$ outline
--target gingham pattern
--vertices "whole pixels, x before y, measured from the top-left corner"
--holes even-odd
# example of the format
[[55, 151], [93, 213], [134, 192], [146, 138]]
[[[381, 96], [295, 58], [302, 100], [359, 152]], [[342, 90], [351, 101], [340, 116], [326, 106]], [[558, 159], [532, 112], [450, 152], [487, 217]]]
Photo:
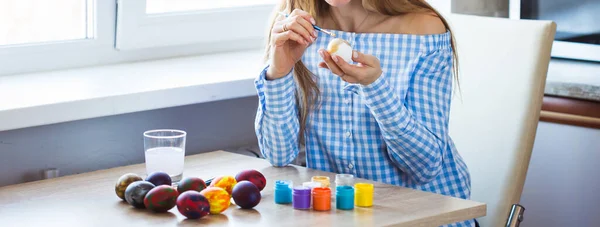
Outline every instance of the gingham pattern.
[[[334, 31], [337, 36], [350, 42], [355, 50], [373, 55], [380, 59], [383, 73], [375, 82], [367, 86], [346, 83], [328, 70], [317, 67], [321, 60], [317, 49], [325, 48], [332, 38], [323, 34], [304, 53], [302, 60], [315, 75], [322, 93], [319, 108], [311, 113], [305, 143], [307, 167], [332, 172], [353, 174], [357, 177], [468, 199], [470, 195], [470, 177], [467, 169], [448, 134], [448, 125], [452, 85], [452, 52], [449, 33], [429, 35], [357, 33]], [[259, 105], [255, 124], [258, 141], [263, 155], [275, 166], [283, 166], [292, 162], [299, 153], [298, 138], [299, 127], [295, 95], [296, 83], [291, 75], [272, 81], [265, 80], [266, 67], [255, 82], [259, 98]], [[473, 220], [448, 226], [474, 226]]]

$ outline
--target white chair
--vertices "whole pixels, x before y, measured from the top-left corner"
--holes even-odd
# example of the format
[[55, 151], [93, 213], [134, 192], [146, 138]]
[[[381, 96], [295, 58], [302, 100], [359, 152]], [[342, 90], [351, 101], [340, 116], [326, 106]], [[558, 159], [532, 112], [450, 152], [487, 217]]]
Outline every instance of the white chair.
[[[515, 20], [451, 14], [447, 18], [456, 35], [460, 67], [460, 92], [455, 88], [450, 117], [450, 134], [458, 150], [469, 168], [472, 179], [472, 200], [487, 203], [487, 215], [478, 220], [481, 226], [518, 226], [518, 223], [506, 224], [513, 205], [519, 203], [526, 176], [539, 118], [551, 49], [557, 24], [549, 21], [535, 21]], [[522, 207], [515, 206], [516, 212], [522, 211]], [[514, 215], [511, 222], [516, 222]]]

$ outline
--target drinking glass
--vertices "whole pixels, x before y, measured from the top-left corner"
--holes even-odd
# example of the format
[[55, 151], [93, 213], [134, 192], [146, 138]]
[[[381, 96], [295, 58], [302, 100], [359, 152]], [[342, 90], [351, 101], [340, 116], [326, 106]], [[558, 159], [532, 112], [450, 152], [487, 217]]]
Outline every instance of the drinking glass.
[[170, 129], [160, 129], [156, 130], [152, 130], [144, 132], [144, 145], [145, 157], [146, 173], [149, 174], [153, 172], [160, 171], [164, 172], [171, 176], [173, 183], [178, 182], [181, 180], [184, 167], [185, 145], [186, 141], [186, 133], [185, 131]]

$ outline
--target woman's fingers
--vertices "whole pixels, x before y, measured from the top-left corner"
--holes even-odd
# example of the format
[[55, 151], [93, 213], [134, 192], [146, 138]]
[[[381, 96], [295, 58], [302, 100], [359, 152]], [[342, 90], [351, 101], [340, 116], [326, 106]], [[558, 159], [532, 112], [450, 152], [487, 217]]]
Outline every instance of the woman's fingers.
[[354, 77], [360, 75], [360, 69], [356, 66], [350, 64], [344, 60], [344, 59], [337, 55], [333, 55], [332, 58], [332, 59], [335, 63], [345, 75]]
[[303, 37], [292, 31], [286, 31], [286, 32], [274, 34], [272, 41], [272, 44], [276, 46], [280, 46], [284, 44], [287, 40], [292, 40], [303, 45], [307, 45], [308, 44], [304, 39]]
[[[292, 31], [302, 36], [307, 43], [312, 43], [316, 38], [317, 34], [315, 30], [312, 25], [313, 25], [314, 20], [311, 15], [301, 10], [295, 10], [286, 18], [282, 16], [278, 16], [272, 30], [272, 34], [283, 33], [283, 32]], [[280, 19], [283, 17], [285, 19]]]
[[330, 69], [331, 72], [339, 76], [343, 76], [344, 74], [344, 73], [337, 65], [333, 60], [328, 52], [322, 49], [318, 51], [320, 52], [319, 53], [323, 59], [328, 69]]
[[307, 21], [311, 22], [311, 24], [315, 25], [316, 23], [316, 22], [312, 16], [308, 12], [298, 9], [294, 9], [290, 15], [291, 16], [300, 16], [306, 19]]

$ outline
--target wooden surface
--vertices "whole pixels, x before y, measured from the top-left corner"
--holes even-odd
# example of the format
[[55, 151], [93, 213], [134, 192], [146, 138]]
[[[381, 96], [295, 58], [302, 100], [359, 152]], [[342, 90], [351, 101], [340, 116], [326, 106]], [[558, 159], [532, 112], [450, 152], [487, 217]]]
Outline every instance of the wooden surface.
[[[192, 226], [200, 224], [227, 226], [387, 226], [437, 226], [483, 216], [486, 214], [486, 204], [379, 183], [375, 184], [374, 206], [370, 208], [356, 208], [351, 211], [338, 211], [334, 209], [328, 212], [294, 210], [290, 205], [278, 205], [273, 202], [273, 189], [274, 181], [280, 179], [293, 180], [295, 185], [308, 180], [314, 175], [327, 175], [333, 178], [335, 174], [322, 172], [297, 166], [274, 168], [266, 160], [220, 151], [186, 157], [184, 176], [197, 176], [205, 179], [221, 175], [234, 175], [243, 169], [255, 169], [260, 171], [267, 177], [267, 186], [262, 192], [263, 197], [260, 204], [252, 210], [243, 210], [233, 206], [220, 215], [211, 215], [198, 220], [188, 220], [178, 212], [176, 207], [167, 213], [157, 214], [144, 209], [136, 209], [121, 201], [114, 192], [114, 186], [120, 175], [130, 172], [144, 175], [145, 168], [143, 164], [122, 167], [34, 182], [9, 186], [0, 188], [0, 226], [185, 226]], [[332, 199], [332, 209], [336, 204]], [[369, 182], [364, 179], [357, 182]]]
[[542, 109], [540, 117], [541, 121], [563, 124], [594, 128], [600, 128], [600, 102], [552, 96], [544, 96], [543, 101]]

